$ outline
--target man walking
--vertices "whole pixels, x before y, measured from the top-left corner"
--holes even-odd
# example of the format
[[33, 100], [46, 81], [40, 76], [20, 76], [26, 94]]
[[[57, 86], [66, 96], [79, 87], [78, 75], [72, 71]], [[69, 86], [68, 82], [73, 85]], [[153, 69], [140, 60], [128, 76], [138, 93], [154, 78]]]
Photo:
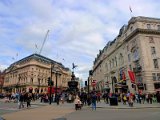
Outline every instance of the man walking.
[[97, 98], [96, 93], [93, 93], [91, 98], [92, 106], [92, 110], [96, 110], [96, 104]]

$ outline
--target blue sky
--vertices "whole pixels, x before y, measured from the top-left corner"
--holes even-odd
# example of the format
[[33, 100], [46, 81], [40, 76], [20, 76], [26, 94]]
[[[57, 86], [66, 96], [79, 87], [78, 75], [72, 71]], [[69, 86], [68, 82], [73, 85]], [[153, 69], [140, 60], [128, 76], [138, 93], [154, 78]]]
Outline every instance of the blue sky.
[[[107, 42], [113, 40], [118, 34], [120, 28], [125, 24], [127, 24], [129, 19], [133, 16], [140, 16], [153, 17], [160, 18], [159, 7], [160, 1], [154, 0], [0, 0], [0, 41], [1, 45], [0, 50], [0, 71], [6, 68], [12, 63], [36, 52], [39, 52], [45, 36], [48, 30], [50, 30], [45, 44], [43, 50], [41, 54], [54, 60], [60, 62], [71, 69], [73, 62], [79, 66], [75, 69], [76, 76], [86, 80], [88, 76], [88, 71], [92, 68], [94, 60], [98, 53], [100, 49], [103, 49]], [[129, 9], [129, 6], [131, 6], [132, 14]], [[34, 46], [37, 45], [38, 49]]]

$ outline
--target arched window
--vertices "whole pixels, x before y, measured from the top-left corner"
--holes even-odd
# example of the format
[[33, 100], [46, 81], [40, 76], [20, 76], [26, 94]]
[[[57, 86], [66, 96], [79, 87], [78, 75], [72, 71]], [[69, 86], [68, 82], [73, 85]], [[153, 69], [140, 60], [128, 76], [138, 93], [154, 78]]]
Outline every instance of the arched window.
[[33, 83], [33, 79], [32, 77], [30, 82]]
[[117, 58], [115, 56], [115, 66], [117, 66]]
[[108, 64], [106, 62], [105, 68], [106, 66], [106, 70], [108, 70]]
[[122, 53], [120, 53], [119, 59], [119, 63], [122, 64], [124, 63], [124, 61]]
[[139, 59], [139, 57], [138, 50], [136, 48], [133, 52], [133, 59], [134, 61]]
[[115, 66], [114, 59], [112, 59], [112, 67], [114, 67]]

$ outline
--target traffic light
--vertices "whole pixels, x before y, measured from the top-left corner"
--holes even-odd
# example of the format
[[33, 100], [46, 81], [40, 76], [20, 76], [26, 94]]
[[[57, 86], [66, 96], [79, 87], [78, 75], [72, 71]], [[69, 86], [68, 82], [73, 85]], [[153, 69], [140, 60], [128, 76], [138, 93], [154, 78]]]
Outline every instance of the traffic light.
[[52, 85], [51, 84], [51, 79], [52, 78], [48, 77], [48, 86]]
[[53, 87], [54, 83], [51, 79], [51, 87], [52, 85]]
[[93, 71], [91, 70], [89, 70], [89, 75], [92, 76], [93, 75]]
[[85, 81], [85, 86], [87, 86], [87, 81]]

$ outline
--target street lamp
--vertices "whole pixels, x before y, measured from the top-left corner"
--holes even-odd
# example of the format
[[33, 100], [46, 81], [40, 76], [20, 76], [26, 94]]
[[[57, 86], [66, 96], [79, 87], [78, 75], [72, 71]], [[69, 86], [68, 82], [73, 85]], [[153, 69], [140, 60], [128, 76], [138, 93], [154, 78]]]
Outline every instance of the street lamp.
[[57, 102], [57, 84], [58, 76], [61, 76], [60, 70], [59, 70], [58, 66], [54, 66], [53, 71], [54, 69], [56, 80], [56, 84], [55, 88], [56, 86], [55, 91], [55, 102]]
[[[89, 97], [90, 89], [90, 79], [91, 77], [92, 78], [93, 72], [92, 70], [89, 70], [89, 74], [88, 81], [88, 95]], [[92, 80], [92, 79], [91, 79], [91, 80]]]

